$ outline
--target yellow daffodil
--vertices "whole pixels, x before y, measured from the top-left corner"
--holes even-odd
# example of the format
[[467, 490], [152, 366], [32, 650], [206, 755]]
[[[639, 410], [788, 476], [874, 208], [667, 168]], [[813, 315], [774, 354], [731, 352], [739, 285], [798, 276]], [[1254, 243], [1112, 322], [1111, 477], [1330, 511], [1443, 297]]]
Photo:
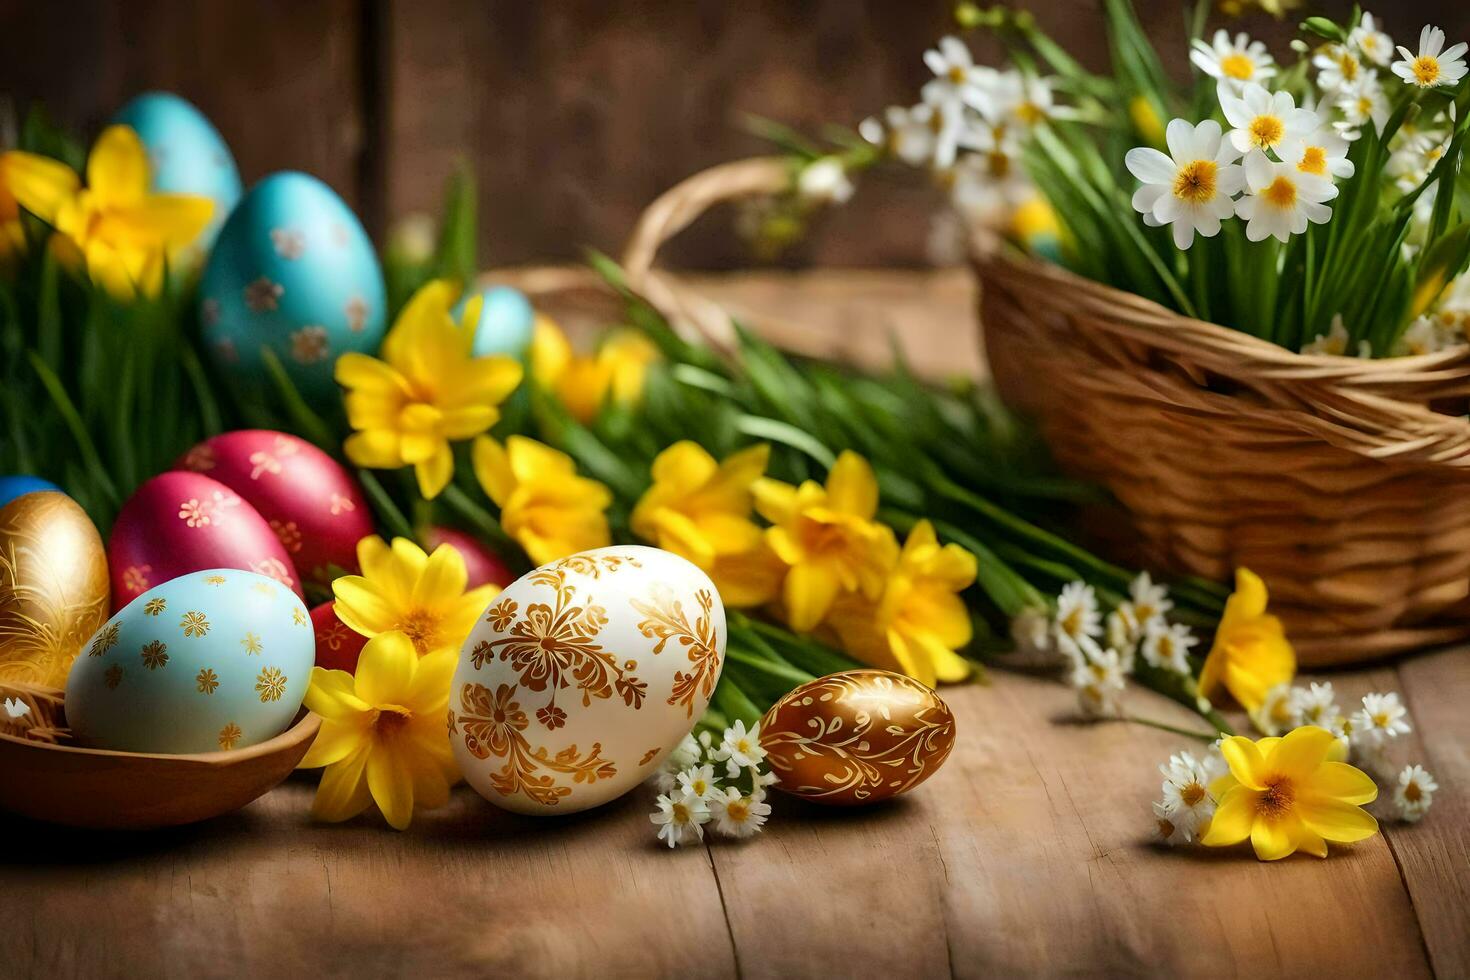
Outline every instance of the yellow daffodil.
[[143, 144], [131, 128], [117, 125], [106, 128], [97, 141], [87, 161], [87, 186], [82, 188], [78, 174], [64, 164], [51, 158], [15, 150], [4, 155], [3, 176], [12, 197], [22, 207], [49, 223], [61, 236], [54, 240], [60, 257], [72, 268], [84, 267], [93, 281], [124, 302], [139, 293], [153, 297], [160, 290], [168, 254], [192, 243], [213, 217], [214, 203], [206, 197], [149, 193], [150, 168]]
[[824, 486], [809, 480], [796, 487], [770, 479], [759, 480], [753, 489], [758, 512], [774, 525], [766, 530], [766, 538], [776, 556], [789, 567], [782, 589], [789, 625], [799, 632], [809, 632], [825, 618], [835, 600], [844, 592], [858, 592], [870, 600], [877, 600], [883, 592], [886, 575], [897, 559], [898, 547], [891, 529], [874, 521], [880, 492], [873, 472], [865, 458], [845, 450], [833, 465]]
[[931, 687], [938, 682], [962, 681], [970, 672], [969, 664], [955, 652], [969, 644], [973, 634], [972, 621], [959, 593], [974, 582], [977, 570], [975, 556], [956, 544], [940, 545], [930, 522], [922, 520], [913, 527], [899, 557], [897, 566], [888, 576], [881, 600], [875, 604], [859, 593], [848, 593], [834, 602], [830, 620], [846, 651], [862, 662], [903, 673]]
[[313, 817], [333, 822], [351, 819], [375, 802], [389, 824], [400, 831], [409, 827], [415, 808], [430, 809], [443, 805], [458, 774], [445, 724], [456, 653], [446, 650], [419, 657], [410, 638], [395, 630], [375, 636], [363, 647], [355, 676], [339, 670], [314, 669], [304, 704], [323, 718], [322, 728], [298, 768], [325, 768], [312, 808]]
[[511, 436], [504, 445], [487, 436], [476, 439], [472, 453], [475, 474], [486, 494], [499, 506], [502, 529], [523, 547], [532, 561], [539, 565], [582, 551], [611, 544], [605, 512], [613, 500], [609, 489], [600, 482], [577, 474], [574, 461], [568, 455], [523, 436]]
[[1208, 699], [1222, 684], [1239, 704], [1250, 712], [1258, 712], [1270, 689], [1293, 680], [1296, 667], [1295, 655], [1279, 619], [1266, 613], [1268, 594], [1264, 582], [1248, 569], [1239, 568], [1236, 577], [1236, 590], [1228, 600], [1211, 649], [1205, 661], [1199, 683], [1199, 693]]
[[1376, 819], [1360, 807], [1375, 800], [1378, 789], [1369, 775], [1333, 757], [1340, 754], [1339, 742], [1331, 732], [1316, 726], [1303, 726], [1280, 738], [1264, 738], [1255, 743], [1243, 736], [1228, 738], [1220, 746], [1231, 773], [1214, 781], [1209, 788], [1219, 804], [1201, 842], [1209, 846], [1229, 846], [1249, 838], [1259, 860], [1277, 860], [1300, 850], [1324, 858], [1327, 853], [1326, 841], [1350, 843], [1371, 837], [1378, 830]]
[[628, 405], [636, 404], [641, 397], [649, 367], [661, 360], [659, 349], [642, 334], [631, 330], [620, 330], [609, 333], [593, 355], [576, 354], [563, 332], [549, 317], [537, 316], [531, 349], [532, 373], [537, 383], [552, 392], [573, 417], [585, 424], [593, 420], [608, 401]]
[[370, 638], [394, 630], [407, 636], [421, 656], [444, 651], [457, 652], [483, 610], [501, 589], [493, 583], [466, 591], [467, 571], [462, 555], [450, 544], [441, 544], [430, 556], [408, 538], [394, 538], [391, 546], [375, 535], [361, 539], [356, 552], [363, 574], [340, 577], [333, 582], [336, 615], [350, 628]]
[[633, 532], [658, 547], [683, 556], [709, 574], [726, 606], [745, 607], [765, 604], [777, 595], [784, 566], [770, 551], [761, 528], [751, 518], [753, 484], [763, 476], [770, 454], [769, 445], [761, 444], [739, 451], [720, 463], [697, 443], [682, 440], [661, 452], [652, 464], [653, 483], [634, 507], [630, 522]]
[[8, 154], [0, 154], [0, 270], [12, 264], [25, 250], [26, 243], [18, 203], [9, 188], [6, 176]]
[[343, 354], [335, 363], [335, 379], [347, 389], [345, 403], [349, 422], [356, 431], [344, 443], [345, 454], [357, 465], [372, 468], [397, 468], [412, 464], [423, 497], [436, 498], [452, 477], [454, 465], [450, 442], [478, 436], [499, 421], [498, 405], [519, 385], [524, 371], [513, 358], [497, 355], [474, 358], [471, 350], [482, 303], [480, 296], [468, 302], [459, 325], [455, 324], [450, 310], [460, 291], [453, 284], [442, 280], [429, 283], [412, 297], [381, 346], [381, 359], [354, 352]]

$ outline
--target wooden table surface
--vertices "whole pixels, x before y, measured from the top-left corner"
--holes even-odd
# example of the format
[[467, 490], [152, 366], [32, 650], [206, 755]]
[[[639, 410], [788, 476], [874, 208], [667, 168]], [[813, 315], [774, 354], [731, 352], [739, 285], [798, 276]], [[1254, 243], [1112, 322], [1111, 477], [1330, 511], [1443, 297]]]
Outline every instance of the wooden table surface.
[[[649, 786], [591, 813], [547, 819], [513, 817], [460, 786], [447, 808], [419, 815], [408, 833], [394, 833], [373, 815], [336, 827], [309, 821], [313, 777], [301, 774], [239, 813], [187, 828], [128, 836], [68, 831], [0, 818], [0, 976], [7, 977], [709, 976], [713, 977], [1106, 975], [1459, 977], [1470, 975], [1470, 790], [1470, 647], [1419, 654], [1386, 666], [1331, 675], [1343, 705], [1369, 690], [1400, 690], [1416, 727], [1395, 748], [1398, 761], [1422, 761], [1443, 787], [1421, 825], [1384, 824], [1384, 834], [1320, 860], [1300, 855], [1268, 866], [1242, 850], [1169, 849], [1149, 842], [1159, 763], [1189, 741], [1139, 724], [1079, 724], [1071, 691], [1052, 677], [996, 670], [990, 684], [944, 688], [958, 721], [959, 743], [941, 772], [909, 797], [858, 812], [825, 809], [778, 796], [767, 831], [755, 839], [668, 851], [654, 840]], [[935, 303], [909, 339], [966, 345], [967, 288], [961, 276], [911, 278]], [[1191, 726], [1194, 716], [1146, 691], [1133, 690], [1127, 710], [1157, 720]], [[770, 296], [784, 281], [775, 276], [738, 289]], [[902, 326], [870, 314], [872, 330]]]

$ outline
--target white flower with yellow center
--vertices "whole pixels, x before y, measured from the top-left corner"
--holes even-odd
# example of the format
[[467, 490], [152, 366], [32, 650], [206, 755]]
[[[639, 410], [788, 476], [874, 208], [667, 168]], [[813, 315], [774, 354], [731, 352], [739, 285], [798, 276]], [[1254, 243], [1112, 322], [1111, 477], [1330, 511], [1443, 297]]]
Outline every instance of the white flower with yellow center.
[[1153, 802], [1153, 809], [1155, 833], [1160, 841], [1171, 846], [1190, 843], [1193, 836], [1172, 818], [1167, 807], [1161, 802]]
[[1327, 728], [1339, 714], [1335, 701], [1334, 689], [1331, 682], [1312, 682], [1308, 688], [1296, 688], [1292, 691], [1291, 710], [1295, 723], [1294, 727], [1312, 725]]
[[1254, 243], [1272, 236], [1285, 243], [1293, 235], [1305, 232], [1309, 223], [1323, 224], [1330, 220], [1333, 210], [1323, 202], [1336, 198], [1338, 190], [1329, 179], [1300, 171], [1294, 164], [1273, 162], [1262, 151], [1254, 150], [1246, 158], [1244, 166], [1247, 192], [1235, 205], [1235, 214], [1247, 221], [1246, 238]]
[[1335, 93], [1355, 84], [1365, 75], [1365, 71], [1358, 57], [1351, 47], [1338, 44], [1328, 44], [1321, 47], [1312, 59], [1312, 65], [1318, 69], [1317, 86], [1325, 94]]
[[1228, 135], [1231, 142], [1241, 154], [1253, 149], [1273, 150], [1293, 140], [1306, 137], [1320, 127], [1321, 119], [1310, 109], [1298, 108], [1289, 92], [1272, 93], [1259, 84], [1247, 84], [1238, 97], [1228, 86], [1220, 85], [1217, 92], [1223, 113], [1232, 127]]
[[1364, 11], [1358, 26], [1353, 28], [1349, 34], [1348, 43], [1367, 61], [1378, 66], [1387, 66], [1392, 56], [1394, 48], [1391, 38], [1379, 29], [1374, 17], [1371, 13]]
[[732, 727], [726, 729], [719, 747], [710, 753], [710, 758], [715, 761], [725, 761], [728, 775], [733, 778], [743, 769], [757, 769], [765, 759], [766, 753], [760, 743], [759, 723], [753, 724], [748, 731], [743, 721], [737, 719]]
[[1251, 41], [1245, 33], [1238, 33], [1232, 41], [1227, 31], [1221, 29], [1216, 31], [1210, 44], [1199, 38], [1193, 41], [1190, 59], [1204, 73], [1237, 89], [1249, 82], [1260, 82], [1275, 75], [1277, 70], [1272, 58], [1262, 41]]
[[1385, 172], [1394, 178], [1395, 185], [1405, 193], [1410, 192], [1429, 179], [1431, 173], [1449, 149], [1449, 137], [1440, 138], [1440, 134], [1430, 131], [1417, 131], [1402, 141], [1398, 148], [1392, 151]]
[[1343, 120], [1333, 124], [1344, 138], [1350, 141], [1358, 139], [1362, 127], [1371, 123], [1375, 130], [1381, 131], [1390, 113], [1389, 103], [1376, 74], [1365, 73], [1356, 84], [1338, 91], [1333, 103], [1343, 115]]
[[960, 97], [970, 86], [990, 78], [994, 73], [993, 69], [977, 67], [967, 46], [959, 38], [947, 36], [940, 39], [935, 49], [925, 50], [923, 57], [924, 63], [935, 76], [934, 81], [946, 86], [956, 97]]
[[680, 791], [696, 796], [707, 801], [720, 792], [719, 784], [711, 764], [691, 766], [677, 774], [677, 783]]
[[1407, 719], [1407, 711], [1396, 692], [1385, 693], [1370, 693], [1362, 697], [1362, 707], [1352, 716], [1352, 728], [1353, 740], [1366, 746], [1381, 745], [1389, 740], [1412, 731]]
[[1215, 801], [1207, 789], [1210, 777], [1203, 763], [1188, 752], [1182, 752], [1170, 757], [1167, 763], [1160, 765], [1159, 770], [1164, 777], [1162, 785], [1162, 807], [1169, 819], [1182, 830], [1187, 841], [1214, 815]]
[[1469, 47], [1464, 41], [1444, 50], [1445, 32], [1437, 27], [1426, 25], [1422, 28], [1417, 54], [1402, 46], [1396, 47], [1402, 60], [1393, 63], [1391, 70], [1405, 81], [1422, 89], [1455, 85], [1465, 76], [1467, 69], [1463, 56]]
[[703, 840], [703, 826], [711, 817], [707, 802], [698, 796], [680, 790], [668, 795], [660, 795], [656, 801], [656, 811], [650, 815], [651, 822], [658, 827], [657, 838], [665, 841], [670, 848], [681, 845], [696, 843]]
[[1271, 737], [1280, 735], [1294, 727], [1293, 713], [1291, 709], [1292, 689], [1288, 683], [1282, 683], [1268, 690], [1259, 708], [1250, 714], [1251, 721], [1261, 734]]
[[1210, 238], [1218, 233], [1221, 221], [1234, 213], [1233, 195], [1242, 189], [1244, 181], [1241, 169], [1235, 162], [1240, 153], [1223, 140], [1221, 126], [1212, 119], [1193, 126], [1181, 118], [1170, 121], [1166, 131], [1167, 155], [1154, 148], [1133, 148], [1126, 154], [1126, 168], [1144, 184], [1133, 195], [1132, 206], [1145, 216], [1146, 223], [1173, 226], [1173, 240], [1179, 249], [1189, 249], [1196, 232]]
[[1416, 822], [1422, 818], [1432, 804], [1434, 792], [1440, 788], [1431, 774], [1420, 765], [1411, 765], [1405, 767], [1399, 775], [1394, 794], [1394, 801], [1400, 818], [1408, 822]]
[[1341, 314], [1334, 314], [1327, 334], [1320, 334], [1311, 342], [1303, 346], [1301, 353], [1311, 355], [1345, 356], [1350, 338]]
[[1079, 644], [1082, 655], [1077, 660], [1069, 676], [1070, 684], [1076, 691], [1082, 713], [1087, 718], [1118, 717], [1121, 713], [1121, 699], [1127, 685], [1118, 652], [1112, 649], [1103, 650], [1089, 637], [1083, 636]]
[[771, 805], [765, 802], [765, 793], [758, 789], [750, 795], [742, 794], [737, 788], [729, 787], [714, 796], [709, 803], [716, 830], [723, 835], [735, 838], [745, 838], [753, 835], [761, 830], [771, 811]]
[[1130, 582], [1129, 589], [1130, 596], [1129, 607], [1135, 621], [1141, 628], [1146, 627], [1152, 622], [1173, 608], [1173, 602], [1168, 597], [1168, 587], [1163, 584], [1154, 583], [1149, 573], [1144, 570]]
[[1156, 619], [1149, 624], [1141, 648], [1143, 657], [1151, 666], [1184, 675], [1191, 674], [1188, 658], [1189, 650], [1199, 642], [1188, 626], [1179, 623], [1169, 624], [1162, 619]]
[[1058, 598], [1055, 622], [1058, 635], [1076, 643], [1085, 637], [1096, 637], [1102, 634], [1101, 619], [1095, 592], [1092, 586], [1080, 581], [1066, 585]]
[[1393, 350], [1394, 356], [1417, 356], [1436, 353], [1444, 348], [1443, 336], [1432, 317], [1420, 316], [1404, 332], [1394, 346]]
[[960, 138], [967, 151], [949, 171], [941, 176], [941, 181], [948, 181], [951, 205], [973, 226], [999, 228], [1008, 223], [1017, 208], [1035, 195], [1035, 188], [1022, 169], [1018, 155], [1020, 149], [1007, 129], [983, 124], [967, 129]]
[[1283, 146], [1280, 153], [1281, 159], [1293, 165], [1299, 172], [1329, 179], [1352, 177], [1355, 171], [1355, 164], [1348, 159], [1349, 141], [1331, 128], [1323, 127], [1311, 134]]

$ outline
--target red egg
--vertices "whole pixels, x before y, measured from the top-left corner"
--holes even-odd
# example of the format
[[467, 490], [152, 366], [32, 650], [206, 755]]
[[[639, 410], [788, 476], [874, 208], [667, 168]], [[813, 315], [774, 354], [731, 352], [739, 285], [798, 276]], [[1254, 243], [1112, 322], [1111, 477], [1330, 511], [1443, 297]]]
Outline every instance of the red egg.
[[293, 435], [267, 430], [238, 430], [214, 436], [191, 449], [179, 463], [179, 468], [203, 473], [231, 488], [265, 518], [303, 576], [326, 586], [332, 580], [327, 567], [335, 565], [350, 573], [357, 573], [356, 548], [359, 539], [374, 532], [372, 513], [357, 483], [343, 466], [317, 447]]
[[368, 638], [351, 629], [338, 618], [335, 612], [335, 601], [327, 601], [313, 608], [310, 613], [316, 640], [316, 665], [328, 669], [337, 669], [355, 673], [359, 655]]
[[107, 547], [114, 609], [119, 609], [151, 587], [190, 572], [214, 568], [234, 568], [268, 575], [303, 595], [294, 564], [269, 524], [257, 511], [224, 484], [195, 473], [170, 471], [148, 480], [125, 503], [114, 524]]
[[430, 552], [441, 544], [449, 544], [459, 552], [465, 561], [468, 577], [467, 589], [490, 583], [505, 587], [518, 578], [501, 559], [478, 540], [463, 531], [443, 526], [435, 526], [428, 529], [423, 538]]

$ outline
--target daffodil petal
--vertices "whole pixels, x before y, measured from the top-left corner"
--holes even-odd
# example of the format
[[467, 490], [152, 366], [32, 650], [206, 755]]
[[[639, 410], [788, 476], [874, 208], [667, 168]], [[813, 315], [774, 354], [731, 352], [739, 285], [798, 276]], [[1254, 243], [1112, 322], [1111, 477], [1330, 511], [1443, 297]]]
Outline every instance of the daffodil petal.
[[345, 671], [313, 667], [311, 679], [304, 701], [305, 707], [326, 719], [331, 720], [347, 718], [355, 713], [368, 712], [369, 706], [355, 695], [353, 677]]
[[416, 607], [429, 608], [441, 605], [463, 594], [468, 578], [464, 558], [452, 545], [445, 543], [436, 548], [428, 558], [414, 589], [412, 602]]
[[428, 717], [442, 728], [450, 694], [451, 682], [458, 662], [457, 650], [445, 650], [424, 655], [418, 659], [414, 674], [402, 701], [417, 717]]
[[1296, 809], [1305, 825], [1311, 830], [1327, 840], [1345, 843], [1356, 842], [1370, 837], [1378, 831], [1378, 823], [1372, 815], [1358, 806], [1341, 801], [1320, 799], [1299, 800]]
[[368, 757], [366, 765], [367, 785], [374, 801], [390, 826], [398, 830], [405, 830], [412, 821], [414, 802], [413, 777], [408, 767], [408, 761], [395, 745], [386, 742], [378, 744]]
[[795, 512], [797, 504], [797, 487], [769, 478], [757, 480], [752, 489], [755, 507], [762, 517], [774, 524], [781, 525], [789, 521]]
[[1201, 843], [1207, 846], [1227, 846], [1236, 844], [1251, 836], [1256, 817], [1256, 802], [1259, 794], [1245, 786], [1236, 786], [1221, 798], [1208, 830], [1201, 839]]
[[1233, 775], [1243, 786], [1252, 790], [1263, 790], [1267, 787], [1264, 782], [1265, 762], [1261, 752], [1255, 743], [1243, 736], [1232, 736], [1221, 743], [1220, 750]]
[[345, 758], [329, 766], [324, 770], [311, 810], [312, 816], [317, 819], [332, 822], [340, 822], [351, 818], [364, 811], [372, 801], [364, 775], [364, 770], [369, 751], [365, 744]]
[[369, 722], [355, 719], [344, 721], [327, 720], [322, 725], [315, 739], [297, 767], [301, 769], [321, 768], [343, 760], [364, 743]]
[[1270, 771], [1280, 773], [1295, 781], [1305, 781], [1322, 766], [1335, 739], [1331, 732], [1317, 726], [1301, 726], [1288, 733], [1265, 754], [1265, 765]]
[[879, 500], [879, 488], [871, 466], [861, 455], [846, 449], [839, 456], [828, 475], [826, 486], [829, 507], [846, 514], [867, 520], [872, 518], [876, 512]]
[[5, 180], [10, 192], [20, 206], [52, 224], [64, 205], [76, 196], [80, 187], [80, 179], [77, 173], [60, 161], [36, 154], [19, 151], [11, 151], [3, 154]]
[[357, 696], [371, 705], [400, 704], [408, 694], [417, 659], [417, 652], [408, 637], [399, 631], [390, 631], [371, 638], [361, 651], [355, 676]]
[[503, 507], [516, 487], [517, 481], [512, 470], [504, 446], [486, 435], [475, 439], [471, 450], [473, 470], [484, 492], [499, 506]]
[[105, 129], [94, 144], [87, 161], [87, 178], [89, 191], [94, 194], [104, 208], [113, 209], [134, 207], [143, 201], [148, 192], [149, 172], [146, 152], [136, 132], [126, 125], [113, 125]]
[[1278, 860], [1293, 854], [1297, 848], [1299, 823], [1294, 816], [1285, 816], [1274, 820], [1258, 819], [1253, 823], [1251, 831], [1251, 841], [1257, 858], [1264, 861]]
[[816, 627], [826, 615], [839, 591], [840, 585], [838, 578], [825, 568], [812, 563], [806, 563], [790, 568], [783, 590], [786, 603], [789, 624], [796, 632], [808, 632]]
[[366, 430], [353, 433], [344, 440], [344, 451], [350, 461], [357, 466], [376, 469], [395, 469], [406, 464], [400, 452], [400, 439], [397, 433], [385, 430]]
[[415, 465], [415, 473], [420, 491], [426, 499], [435, 499], [452, 478], [454, 465], [453, 456], [447, 443], [441, 443], [438, 449], [432, 457]]
[[1327, 798], [1354, 805], [1362, 805], [1375, 801], [1379, 791], [1372, 778], [1357, 768], [1340, 761], [1327, 761], [1313, 773], [1306, 789], [1312, 798]]
[[335, 612], [345, 625], [362, 635], [371, 637], [393, 628], [398, 622], [398, 614], [366, 577], [360, 576], [343, 576], [336, 579], [332, 584], [336, 599]]
[[114, 212], [109, 218], [120, 237], [142, 244], [153, 244], [175, 248], [191, 245], [209, 223], [214, 213], [214, 202], [206, 197], [177, 194], [159, 194], [146, 197], [128, 208]]

